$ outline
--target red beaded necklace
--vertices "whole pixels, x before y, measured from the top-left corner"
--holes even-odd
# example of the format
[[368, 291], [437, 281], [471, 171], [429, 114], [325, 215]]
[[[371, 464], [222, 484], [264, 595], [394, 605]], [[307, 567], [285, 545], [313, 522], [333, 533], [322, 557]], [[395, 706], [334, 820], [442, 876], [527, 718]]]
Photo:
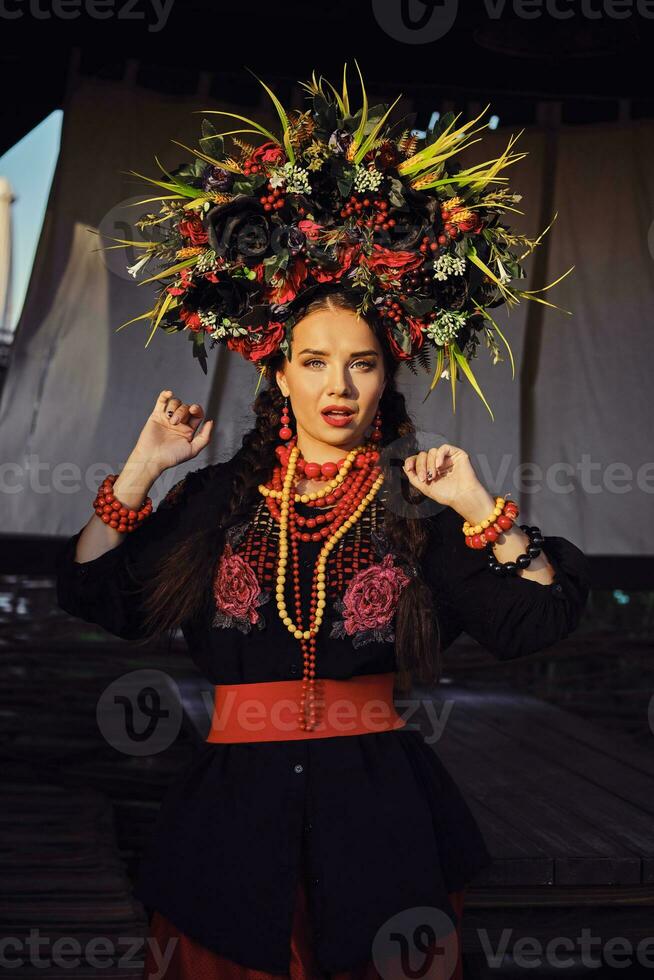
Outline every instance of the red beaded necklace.
[[[277, 448], [277, 455], [280, 461], [267, 484], [259, 486], [273, 519], [281, 525], [276, 593], [279, 613], [285, 625], [301, 643], [304, 662], [300, 727], [309, 730], [315, 727], [317, 720], [315, 682], [316, 638], [325, 605], [325, 569], [328, 553], [348, 529], [354, 525], [365, 508], [374, 498], [384, 479], [378, 464], [379, 454], [373, 442], [361, 447], [336, 464], [319, 464], [329, 467], [324, 477], [334, 482], [341, 471], [340, 482], [326, 493], [296, 494], [294, 488], [297, 477], [299, 453], [294, 436], [286, 445]], [[312, 578], [308, 627], [303, 626], [302, 602], [300, 582], [299, 541], [324, 542]], [[287, 527], [290, 544], [295, 612], [296, 620], [292, 621], [285, 607], [284, 587], [287, 558], [284, 533]], [[331, 508], [328, 513], [308, 517], [298, 514], [295, 507], [296, 498], [314, 507], [327, 503]], [[300, 472], [307, 476], [307, 466], [314, 467], [320, 465], [305, 463]], [[289, 478], [289, 465], [294, 470]], [[336, 469], [330, 477], [332, 466]]]

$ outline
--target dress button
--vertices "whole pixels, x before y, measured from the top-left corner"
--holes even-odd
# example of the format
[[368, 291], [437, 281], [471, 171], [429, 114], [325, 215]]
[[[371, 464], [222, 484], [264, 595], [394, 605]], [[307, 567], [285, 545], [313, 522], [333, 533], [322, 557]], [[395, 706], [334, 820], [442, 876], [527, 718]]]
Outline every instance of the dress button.
[[314, 885], [318, 885], [320, 881], [319, 877], [313, 877], [312, 880], [312, 884]]
[[290, 673], [295, 676], [298, 672], [299, 668], [297, 664], [293, 663], [290, 667]]
[[295, 772], [297, 773], [301, 773], [305, 770], [304, 769], [303, 765], [298, 763], [294, 767]]
[[562, 588], [561, 584], [558, 583], [553, 585], [553, 591], [557, 593], [561, 593], [562, 592]]

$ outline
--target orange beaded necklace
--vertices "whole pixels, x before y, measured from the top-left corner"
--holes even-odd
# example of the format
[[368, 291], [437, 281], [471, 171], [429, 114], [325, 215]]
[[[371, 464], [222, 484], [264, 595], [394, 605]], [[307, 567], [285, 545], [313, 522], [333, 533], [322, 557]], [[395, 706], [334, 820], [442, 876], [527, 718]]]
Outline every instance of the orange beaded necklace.
[[[278, 611], [282, 622], [302, 646], [304, 663], [299, 727], [310, 731], [317, 725], [317, 710], [315, 684], [316, 636], [321, 625], [326, 604], [326, 565], [329, 554], [343, 536], [357, 521], [381, 488], [384, 477], [378, 464], [379, 454], [373, 442], [353, 448], [343, 460], [334, 476], [327, 480], [324, 490], [301, 494], [292, 491], [300, 473], [297, 465], [300, 453], [294, 436], [285, 446], [278, 447], [277, 454], [280, 461], [268, 483], [259, 485], [258, 489], [265, 498], [270, 513], [280, 526], [275, 592]], [[298, 541], [324, 541], [316, 562], [312, 580], [308, 628], [304, 628], [301, 604], [300, 569]], [[285, 592], [290, 543], [296, 622], [292, 619], [286, 607]], [[314, 507], [320, 503], [334, 506], [328, 512], [306, 518], [296, 513], [295, 504], [300, 501]]]

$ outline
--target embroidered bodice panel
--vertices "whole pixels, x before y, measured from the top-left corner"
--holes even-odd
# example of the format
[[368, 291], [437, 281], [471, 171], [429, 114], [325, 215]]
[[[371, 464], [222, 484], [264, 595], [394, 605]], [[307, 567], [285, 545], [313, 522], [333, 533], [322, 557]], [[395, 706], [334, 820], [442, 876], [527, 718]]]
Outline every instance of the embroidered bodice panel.
[[[401, 592], [414, 572], [391, 548], [383, 526], [384, 506], [376, 497], [354, 525], [343, 536], [329, 555], [326, 567], [326, 613], [322, 630], [329, 619], [329, 637], [350, 640], [355, 647], [372, 642], [393, 642], [395, 613]], [[268, 617], [280, 615], [274, 602], [280, 529], [262, 498], [253, 508], [250, 516], [227, 530], [225, 549], [214, 580], [215, 627], [236, 628], [246, 634], [255, 629], [265, 629]], [[298, 546], [302, 603], [303, 629], [307, 626], [312, 578], [318, 556], [324, 542], [300, 541]], [[292, 618], [297, 622], [292, 577], [292, 563], [289, 556], [285, 588], [286, 605]], [[300, 502], [296, 511], [303, 516], [315, 516], [316, 510]]]

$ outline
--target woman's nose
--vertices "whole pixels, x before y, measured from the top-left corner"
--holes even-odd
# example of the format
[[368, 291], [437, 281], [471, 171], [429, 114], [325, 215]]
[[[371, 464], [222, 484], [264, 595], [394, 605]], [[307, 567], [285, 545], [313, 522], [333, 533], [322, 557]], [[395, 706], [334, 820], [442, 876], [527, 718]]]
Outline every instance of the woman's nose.
[[348, 370], [335, 368], [329, 376], [328, 381], [327, 389], [329, 393], [342, 394], [349, 392], [352, 386]]

